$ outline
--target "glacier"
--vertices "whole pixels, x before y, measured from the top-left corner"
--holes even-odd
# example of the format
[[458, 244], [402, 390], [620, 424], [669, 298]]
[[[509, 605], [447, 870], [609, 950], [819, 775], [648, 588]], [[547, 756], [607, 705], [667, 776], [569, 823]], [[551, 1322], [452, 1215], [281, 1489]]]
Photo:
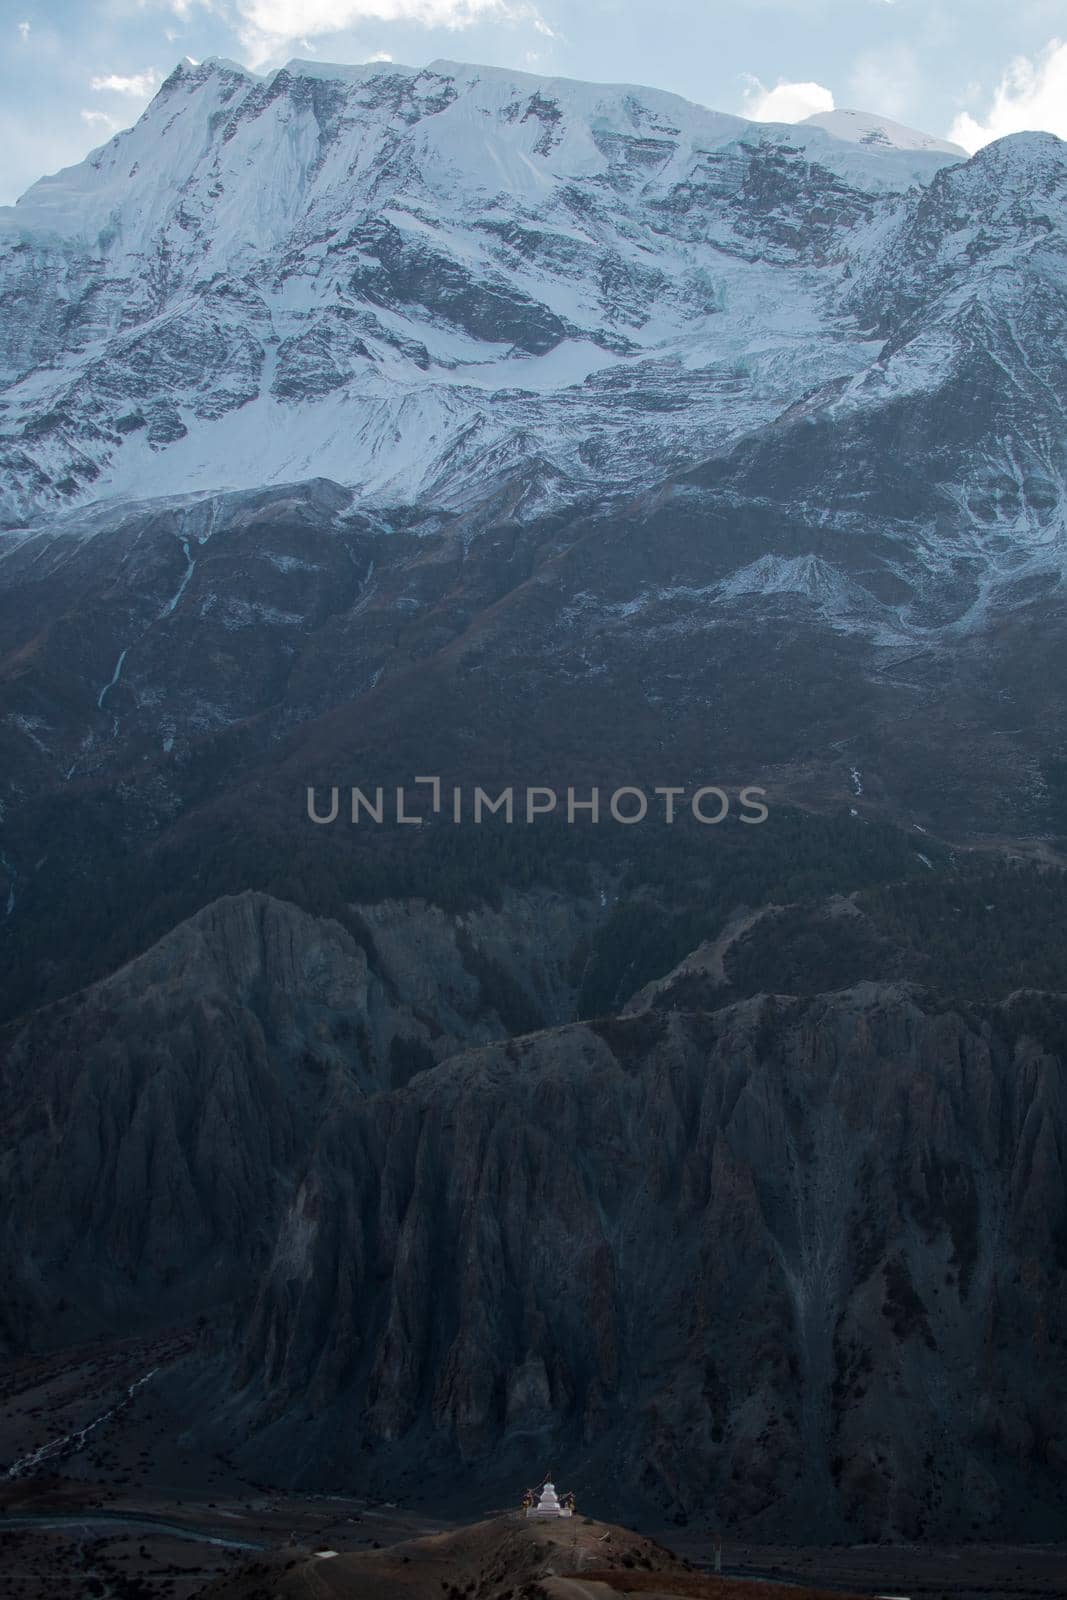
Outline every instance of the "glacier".
[[758, 125], [643, 87], [595, 85], [441, 61], [421, 71], [382, 62], [349, 68], [295, 60], [264, 79], [220, 59], [178, 65], [139, 120], [77, 165], [35, 184], [0, 220], [0, 528], [25, 527], [65, 506], [331, 477], [372, 502], [462, 506], [486, 486], [528, 473], [527, 512], [601, 492], [622, 492], [733, 442], [831, 379], [863, 380], [882, 350], [843, 299], [849, 279], [914, 194], [964, 153], [878, 119], [842, 113], [796, 125]]

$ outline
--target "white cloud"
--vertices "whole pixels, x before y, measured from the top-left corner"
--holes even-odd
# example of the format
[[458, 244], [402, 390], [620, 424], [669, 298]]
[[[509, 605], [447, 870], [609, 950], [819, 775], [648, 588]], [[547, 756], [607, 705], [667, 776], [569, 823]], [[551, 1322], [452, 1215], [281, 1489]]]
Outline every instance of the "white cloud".
[[897, 44], [862, 53], [852, 63], [848, 87], [851, 103], [857, 109], [900, 120], [920, 112], [920, 74], [915, 54], [907, 44]]
[[22, 21], [17, 24], [17, 30], [23, 40], [27, 40], [31, 32], [31, 25], [29, 21]]
[[815, 113], [835, 110], [835, 103], [832, 91], [814, 82], [793, 82], [779, 81], [773, 89], [767, 89], [758, 78], [750, 77], [744, 95], [742, 115], [755, 121], [770, 122], [798, 122]]
[[235, 0], [248, 65], [255, 69], [283, 56], [287, 48], [302, 39], [339, 32], [367, 23], [410, 23], [430, 27], [460, 30], [486, 20], [525, 22], [536, 27], [541, 20], [533, 0]]
[[995, 139], [1020, 131], [1049, 131], [1067, 139], [1067, 43], [1053, 39], [1037, 62], [1022, 56], [1011, 62], [994, 93], [991, 107], [980, 121], [966, 111], [956, 118], [948, 137], [972, 153]]
[[80, 114], [83, 121], [92, 127], [102, 129], [112, 133], [118, 130], [122, 125], [120, 120], [100, 111], [83, 109]]
[[139, 98], [145, 98], [151, 95], [161, 82], [161, 75], [154, 69], [148, 69], [142, 73], [131, 75], [111, 74], [92, 78], [89, 85], [94, 91], [119, 93]]
[[246, 26], [259, 36], [287, 39], [341, 31], [368, 21], [387, 22], [410, 21], [434, 27], [464, 28], [487, 14], [509, 15], [511, 9], [505, 0], [237, 0], [237, 8]]

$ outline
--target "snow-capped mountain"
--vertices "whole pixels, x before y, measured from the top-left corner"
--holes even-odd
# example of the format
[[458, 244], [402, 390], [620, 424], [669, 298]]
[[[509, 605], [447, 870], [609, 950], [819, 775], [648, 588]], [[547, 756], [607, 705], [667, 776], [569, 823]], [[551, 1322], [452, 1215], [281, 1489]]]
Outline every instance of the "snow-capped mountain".
[[[107, 769], [134, 750], [182, 758], [199, 740], [263, 715], [271, 737], [336, 705], [338, 671], [356, 696], [385, 691], [409, 646], [419, 660], [485, 626], [497, 663], [519, 662], [546, 695], [619, 679], [621, 662], [645, 659], [640, 694], [651, 715], [705, 704], [699, 684], [730, 640], [804, 638], [797, 713], [778, 722], [788, 745], [853, 650], [884, 687], [885, 662], [931, 659], [1016, 626], [1028, 606], [1049, 623], [1067, 574], [1064, 510], [1067, 467], [1067, 146], [1050, 134], [1013, 135], [964, 160], [950, 147], [879, 118], [845, 111], [793, 126], [751, 124], [652, 90], [583, 84], [460, 65], [332, 67], [297, 62], [265, 79], [218, 60], [178, 66], [138, 123], [78, 166], [42, 181], [0, 219], [0, 541], [11, 669], [1, 688], [0, 754], [20, 776], [0, 804]], [[1044, 802], [1038, 755], [1004, 749], [1037, 816]], [[734, 722], [740, 752], [753, 726], [747, 705]], [[1041, 678], [1055, 722], [1056, 679]], [[64, 620], [93, 614], [91, 635]]]
[[[662, 1515], [726, 1514], [764, 1538], [1052, 1537], [1063, 1527], [1065, 1439], [1033, 1421], [1063, 1414], [1064, 996], [1060, 873], [1067, 851], [1067, 447], [1067, 147], [1049, 134], [1018, 134], [973, 157], [859, 112], [763, 127], [642, 88], [581, 85], [480, 68], [292, 65], [264, 80], [220, 61], [178, 67], [135, 128], [31, 191], [0, 219], [0, 1117], [12, 1220], [0, 1234], [0, 1350], [48, 1349], [201, 1319], [166, 1404], [255, 1474], [405, 1501], [430, 1469], [496, 1495], [503, 1463], [570, 1459]], [[769, 826], [617, 826], [605, 802], [615, 788], [691, 796], [763, 789]], [[459, 827], [448, 797], [516, 790], [515, 826]], [[381, 827], [351, 817], [348, 785], [422, 806]], [[561, 803], [543, 832], [521, 818], [527, 785], [552, 785]], [[582, 834], [563, 810], [597, 787], [602, 811]], [[337, 795], [337, 827], [310, 818], [307, 788]]]
[[843, 112], [795, 126], [753, 124], [650, 89], [582, 84], [440, 61], [422, 72], [388, 64], [336, 68], [297, 60], [263, 80], [224, 60], [178, 66], [139, 121], [77, 166], [41, 181], [0, 217], [0, 371], [3, 383], [0, 525], [16, 526], [48, 508], [101, 496], [143, 496], [329, 476], [378, 500], [462, 505], [476, 489], [527, 469], [526, 507], [643, 483], [729, 444], [826, 381], [864, 374], [881, 348], [842, 301], [842, 287], [912, 194], [963, 153], [880, 121]]
[[842, 140], [884, 150], [927, 152], [967, 160], [967, 151], [962, 147], [883, 117], [859, 111], [841, 108], [831, 111], [814, 113], [803, 120], [800, 126], [807, 128], [819, 127]]

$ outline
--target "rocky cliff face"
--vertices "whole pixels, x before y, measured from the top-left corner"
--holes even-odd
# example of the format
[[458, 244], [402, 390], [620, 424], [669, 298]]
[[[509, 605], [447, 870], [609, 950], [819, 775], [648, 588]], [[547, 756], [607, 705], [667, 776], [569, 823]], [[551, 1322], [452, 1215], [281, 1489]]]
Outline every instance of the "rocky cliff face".
[[[8, 1336], [149, 1325], [200, 1308], [215, 1331], [173, 1383], [196, 1386], [207, 1434], [263, 1471], [305, 1483], [339, 1482], [406, 1496], [525, 1470], [548, 1453], [580, 1485], [616, 1484], [618, 1503], [780, 1534], [816, 1516], [827, 1533], [872, 1538], [1015, 1529], [1039, 1537], [1062, 1515], [1067, 1172], [1062, 1000], [1031, 995], [979, 1011], [942, 1006], [921, 991], [872, 985], [811, 1000], [762, 997], [711, 1013], [658, 1008], [469, 1047], [425, 1024], [456, 1009], [448, 971], [460, 930], [416, 909], [381, 912], [371, 945], [263, 898], [248, 897], [207, 910], [117, 977], [6, 1036], [2, 1068], [8, 1208], [4, 1268], [16, 1288]], [[486, 923], [469, 931], [486, 963], [496, 948]]]
[[15, 1286], [4, 1313], [9, 1338], [24, 1344], [55, 1324], [52, 1265], [66, 1261], [65, 1311], [58, 1322], [72, 1337], [129, 1318], [153, 1321], [231, 1299], [242, 1245], [262, 1239], [325, 1122], [346, 1102], [397, 1087], [458, 1048], [560, 1020], [574, 1009], [569, 955], [595, 916], [593, 908], [539, 892], [458, 917], [419, 902], [354, 909], [345, 928], [261, 895], [248, 894], [214, 903], [107, 981], [9, 1031], [4, 1042], [4, 1181], [7, 1192], [23, 1191], [27, 1209], [7, 1217], [8, 1259]]
[[[274, 1413], [280, 1390], [311, 1413], [304, 1428], [331, 1462], [360, 1474], [368, 1441], [379, 1472], [412, 1482], [411, 1437], [474, 1466], [559, 1451], [592, 1483], [612, 1474], [623, 1496], [687, 1515], [711, 1505], [732, 1522], [766, 1531], [798, 1527], [807, 1515], [842, 1534], [927, 1536], [953, 1527], [1054, 1526], [1066, 1441], [1051, 1420], [1062, 1411], [1063, 1380], [1055, 1354], [1064, 1333], [1064, 1095], [1061, 1064], [1036, 1039], [1013, 1035], [1011, 1012], [967, 1020], [902, 992], [865, 990], [805, 1004], [763, 1001], [709, 1018], [680, 1014], [564, 1030], [457, 1058], [391, 1099], [360, 1108], [316, 1164], [315, 1202], [288, 1219], [313, 1218], [301, 1257], [276, 1256], [258, 1293], [238, 1372]], [[362, 1153], [356, 1186], [330, 1179], [353, 1142]], [[303, 1430], [290, 1411], [266, 1435], [297, 1447]]]

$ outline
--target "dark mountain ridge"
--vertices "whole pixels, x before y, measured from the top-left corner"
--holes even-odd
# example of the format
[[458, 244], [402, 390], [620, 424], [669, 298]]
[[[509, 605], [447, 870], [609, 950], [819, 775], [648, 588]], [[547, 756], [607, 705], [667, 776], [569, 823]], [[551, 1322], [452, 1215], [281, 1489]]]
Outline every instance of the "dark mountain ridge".
[[[2, 1060], [9, 1340], [17, 1346], [169, 1325], [179, 1314], [206, 1318], [198, 1352], [161, 1380], [197, 1394], [192, 1434], [278, 1481], [408, 1498], [527, 1471], [548, 1451], [584, 1489], [613, 1479], [620, 1506], [689, 1517], [712, 1505], [728, 1523], [771, 1538], [815, 1514], [840, 1536], [934, 1538], [954, 1530], [1049, 1538], [1062, 1517], [1064, 1273], [1067, 1262], [1063, 997], [1020, 994], [998, 1005], [953, 1007], [916, 988], [869, 985], [814, 999], [762, 996], [707, 1012], [675, 1009], [668, 982], [650, 1010], [510, 1038], [482, 1001], [468, 1027], [498, 1039], [475, 1049], [441, 1033], [450, 986], [473, 981], [457, 921], [421, 911], [386, 916], [373, 960], [341, 930], [259, 896], [215, 906], [114, 977], [6, 1037]], [[418, 1014], [400, 992], [418, 948]], [[483, 921], [473, 925], [486, 965], [497, 950]]]

